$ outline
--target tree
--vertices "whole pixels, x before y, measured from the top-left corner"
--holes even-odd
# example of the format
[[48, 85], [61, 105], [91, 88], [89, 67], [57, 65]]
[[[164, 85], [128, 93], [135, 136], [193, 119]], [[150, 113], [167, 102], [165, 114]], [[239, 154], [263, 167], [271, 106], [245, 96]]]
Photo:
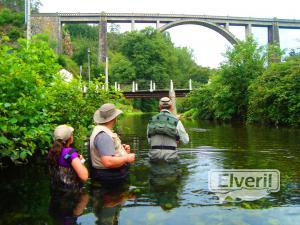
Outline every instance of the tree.
[[250, 94], [248, 120], [250, 121], [272, 123], [277, 125], [280, 124], [300, 126], [300, 81], [299, 77], [300, 71], [300, 56], [295, 56], [293, 57], [289, 57], [286, 62], [273, 64], [254, 82], [250, 85], [249, 90]]

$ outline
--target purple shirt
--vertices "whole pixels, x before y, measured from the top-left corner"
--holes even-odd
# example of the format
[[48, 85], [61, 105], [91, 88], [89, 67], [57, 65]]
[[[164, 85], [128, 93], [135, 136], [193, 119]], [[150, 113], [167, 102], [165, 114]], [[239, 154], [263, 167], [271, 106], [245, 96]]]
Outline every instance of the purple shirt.
[[63, 148], [60, 156], [59, 159], [58, 164], [59, 162], [59, 166], [61, 166], [69, 168], [71, 167], [71, 163], [74, 158], [79, 157], [79, 155], [77, 151], [77, 150], [74, 149], [76, 151], [71, 154], [69, 159], [67, 160], [64, 158], [67, 153], [72, 150], [72, 148]]

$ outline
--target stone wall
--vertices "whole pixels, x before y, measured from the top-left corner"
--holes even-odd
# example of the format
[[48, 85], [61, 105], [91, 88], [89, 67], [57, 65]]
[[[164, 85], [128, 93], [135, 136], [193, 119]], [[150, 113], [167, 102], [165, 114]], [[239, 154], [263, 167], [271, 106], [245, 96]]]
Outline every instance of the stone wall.
[[42, 16], [40, 17], [36, 16], [32, 16], [31, 19], [31, 31], [32, 35], [43, 33], [47, 34], [49, 36], [50, 40], [55, 41], [57, 46], [57, 51], [59, 51], [59, 39], [61, 35], [61, 30], [59, 19], [59, 17], [46, 17]]

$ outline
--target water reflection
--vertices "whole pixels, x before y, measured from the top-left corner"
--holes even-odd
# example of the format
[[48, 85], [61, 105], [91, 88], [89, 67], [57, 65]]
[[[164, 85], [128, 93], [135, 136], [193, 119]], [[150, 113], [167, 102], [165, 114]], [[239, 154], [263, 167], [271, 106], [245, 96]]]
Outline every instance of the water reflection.
[[49, 215], [52, 216], [55, 224], [71, 225], [75, 225], [78, 224], [77, 221], [78, 217], [83, 213], [89, 201], [89, 197], [88, 193], [76, 192], [54, 192], [51, 197], [49, 208]]
[[[148, 146], [145, 132], [148, 119], [152, 115], [144, 115], [140, 116], [128, 116], [119, 122], [119, 129], [122, 133], [122, 140], [127, 143], [131, 143], [132, 150], [136, 153], [137, 160], [131, 168], [130, 181], [125, 189], [117, 191], [88, 187], [89, 202], [81, 215], [77, 214], [77, 223], [86, 224], [118, 224], [122, 225], [149, 224], [186, 224], [257, 224], [267, 225], [276, 224], [293, 225], [300, 221], [300, 215], [299, 211], [300, 201], [300, 129], [295, 129], [247, 126], [238, 123], [230, 124], [221, 124], [209, 122], [185, 120], [182, 121], [188, 132], [191, 140], [189, 145], [179, 145], [179, 164], [174, 167], [166, 165], [153, 165], [149, 162], [148, 153]], [[49, 179], [46, 175], [46, 165], [41, 162], [37, 164], [32, 164], [25, 169], [17, 168], [1, 171], [0, 190], [1, 203], [0, 208], [0, 224], [56, 224], [57, 220], [49, 217], [48, 210], [50, 203]], [[208, 190], [208, 170], [213, 169], [278, 169], [281, 174], [281, 191], [251, 202], [244, 201], [240, 202], [225, 201], [221, 203], [216, 195]], [[76, 204], [66, 199], [63, 203], [68, 203], [65, 207], [69, 207], [69, 212], [74, 212]]]
[[160, 206], [162, 209], [167, 210], [171, 209], [180, 205], [180, 198], [181, 194], [183, 177], [184, 173], [182, 168], [179, 163], [167, 163], [162, 161], [160, 162], [152, 162], [150, 167], [149, 182], [149, 192], [155, 200], [156, 204]]
[[102, 187], [98, 188], [94, 187], [91, 192], [93, 201], [92, 203], [93, 207], [93, 212], [96, 217], [95, 224], [104, 225], [115, 225], [119, 224], [119, 217], [120, 211], [125, 201], [130, 200], [135, 200], [135, 194], [129, 191], [129, 187], [125, 183], [125, 185], [118, 187]]

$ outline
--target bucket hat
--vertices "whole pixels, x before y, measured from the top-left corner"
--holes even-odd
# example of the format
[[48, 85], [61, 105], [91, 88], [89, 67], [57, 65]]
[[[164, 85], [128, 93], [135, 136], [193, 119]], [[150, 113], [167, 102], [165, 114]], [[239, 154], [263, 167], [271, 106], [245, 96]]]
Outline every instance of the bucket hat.
[[172, 106], [172, 102], [170, 98], [168, 97], [165, 97], [161, 98], [159, 102], [159, 106], [164, 107], [168, 107]]
[[94, 113], [93, 119], [96, 124], [101, 124], [106, 123], [112, 120], [122, 113], [122, 111], [118, 109], [116, 109], [114, 104], [108, 103], [104, 104]]
[[66, 125], [60, 125], [56, 127], [54, 131], [54, 139], [57, 140], [61, 140], [66, 141], [72, 136], [74, 129], [73, 127]]

